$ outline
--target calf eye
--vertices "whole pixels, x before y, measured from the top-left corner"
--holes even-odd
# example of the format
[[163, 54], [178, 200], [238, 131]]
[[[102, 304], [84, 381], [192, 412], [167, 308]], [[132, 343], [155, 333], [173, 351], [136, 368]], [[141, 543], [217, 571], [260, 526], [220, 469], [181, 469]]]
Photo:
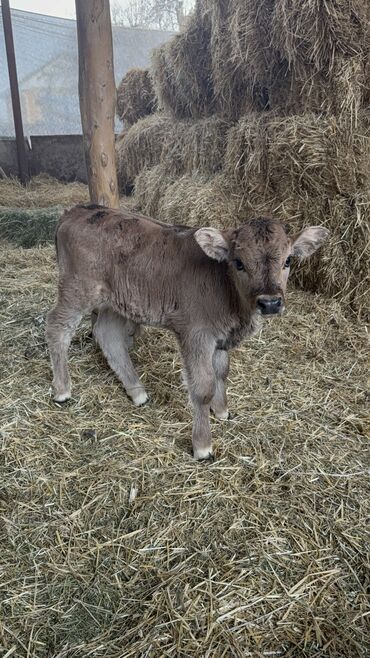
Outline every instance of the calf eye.
[[292, 257], [290, 255], [286, 260], [284, 266], [284, 268], [289, 268], [290, 266]]
[[240, 259], [235, 259], [234, 263], [237, 270], [241, 271], [245, 271], [244, 265]]

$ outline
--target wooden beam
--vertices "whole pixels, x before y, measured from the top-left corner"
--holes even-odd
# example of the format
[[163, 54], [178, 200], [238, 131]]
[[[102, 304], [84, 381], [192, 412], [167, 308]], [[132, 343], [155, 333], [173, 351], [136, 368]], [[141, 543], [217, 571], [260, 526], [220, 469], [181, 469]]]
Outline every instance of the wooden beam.
[[15, 54], [9, 0], [2, 0], [2, 13], [5, 42], [12, 104], [16, 140], [19, 178], [24, 185], [29, 181], [29, 169], [24, 137], [21, 108]]
[[91, 202], [111, 207], [118, 207], [119, 202], [115, 156], [114, 124], [116, 97], [113, 62], [112, 35], [109, 0], [76, 0], [77, 28], [79, 60], [79, 92], [81, 119], [83, 131], [85, 156]]

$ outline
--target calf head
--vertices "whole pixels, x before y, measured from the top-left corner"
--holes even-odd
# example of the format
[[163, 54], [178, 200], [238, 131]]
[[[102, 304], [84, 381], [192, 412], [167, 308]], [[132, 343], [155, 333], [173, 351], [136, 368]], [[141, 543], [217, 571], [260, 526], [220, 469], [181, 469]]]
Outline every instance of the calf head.
[[218, 261], [227, 261], [230, 273], [242, 301], [251, 310], [265, 315], [280, 314], [284, 309], [286, 288], [292, 257], [296, 256], [301, 260], [314, 253], [329, 236], [329, 232], [325, 227], [315, 226], [306, 228], [296, 235], [289, 236], [284, 225], [276, 219], [264, 218], [249, 219], [241, 228], [221, 230], [213, 228], [202, 228], [195, 232], [195, 238], [199, 245], [208, 256]]

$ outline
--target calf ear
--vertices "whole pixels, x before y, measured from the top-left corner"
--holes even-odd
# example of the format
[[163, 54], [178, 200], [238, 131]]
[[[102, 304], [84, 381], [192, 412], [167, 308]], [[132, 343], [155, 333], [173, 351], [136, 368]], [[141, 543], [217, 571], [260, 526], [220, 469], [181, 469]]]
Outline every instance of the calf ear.
[[203, 251], [211, 258], [220, 261], [228, 260], [229, 254], [229, 246], [222, 233], [222, 232], [217, 229], [210, 227], [206, 227], [197, 230], [194, 235], [197, 242]]
[[293, 238], [292, 252], [294, 256], [298, 256], [303, 259], [314, 253], [330, 236], [330, 232], [326, 227], [314, 226], [302, 230], [298, 235]]

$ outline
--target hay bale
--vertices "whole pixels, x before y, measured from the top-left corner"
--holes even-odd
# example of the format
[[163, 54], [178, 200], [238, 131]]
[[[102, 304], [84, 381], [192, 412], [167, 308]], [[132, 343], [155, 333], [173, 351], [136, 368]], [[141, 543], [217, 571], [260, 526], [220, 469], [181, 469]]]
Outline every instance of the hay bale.
[[367, 184], [369, 173], [369, 132], [362, 121], [357, 130], [352, 133], [348, 131], [333, 117], [323, 118], [314, 114], [283, 117], [266, 114], [264, 115], [246, 115], [229, 131], [225, 161], [226, 171], [236, 184], [243, 185], [245, 189], [264, 195], [267, 191], [278, 195], [281, 201], [293, 191], [298, 197], [306, 192], [312, 196], [317, 195], [354, 194]]
[[152, 63], [152, 75], [155, 92], [158, 99], [159, 108], [179, 118], [196, 118], [210, 115], [214, 109], [214, 98], [211, 73], [211, 55], [210, 51], [211, 23], [209, 11], [200, 12], [197, 7], [193, 15], [189, 20], [184, 30], [168, 42], [153, 52]]
[[[156, 199], [156, 210], [158, 218], [167, 223], [184, 224], [191, 226], [216, 226], [220, 228], [227, 228], [239, 225], [243, 220], [244, 209], [239, 207], [240, 197], [230, 187], [229, 180], [221, 173], [220, 173], [211, 177], [197, 175], [183, 175], [174, 180], [167, 183]], [[161, 173], [157, 170], [156, 175]]]
[[169, 139], [173, 124], [173, 119], [166, 115], [159, 113], [141, 119], [126, 132], [122, 136], [117, 142], [116, 146], [118, 179], [121, 189], [133, 184], [136, 177], [145, 167], [151, 167], [159, 163], [161, 159], [162, 153], [166, 140]]
[[[317, 223], [327, 226], [331, 232], [331, 238], [325, 248], [316, 254], [299, 268], [294, 271], [293, 280], [304, 289], [319, 292], [339, 300], [344, 308], [352, 311], [357, 315], [358, 319], [366, 322], [370, 322], [370, 305], [369, 300], [370, 278], [370, 226], [369, 222], [370, 208], [370, 190], [350, 196], [337, 195], [331, 198], [315, 201], [309, 199], [311, 223], [315, 217]], [[301, 221], [298, 222], [298, 227], [309, 224], [303, 211]]]
[[155, 112], [157, 102], [149, 70], [138, 68], [133, 68], [126, 73], [118, 87], [117, 92], [117, 114], [121, 121], [130, 127], [140, 119]]
[[174, 122], [170, 138], [166, 141], [163, 152], [163, 158], [167, 160], [172, 172], [178, 174], [192, 174], [198, 172], [206, 175], [215, 173], [221, 169], [226, 146], [226, 135], [231, 124], [215, 114], [211, 117], [190, 121], [182, 121]]
[[309, 65], [316, 71], [326, 73], [332, 71], [338, 56], [347, 58], [361, 56], [365, 54], [369, 47], [368, 39], [369, 33], [369, 3], [365, 0], [353, 0], [341, 2], [337, 0], [328, 0], [322, 3], [315, 0], [304, 0], [298, 3], [293, 0], [275, 0], [272, 16], [271, 27], [272, 44], [289, 63], [290, 67], [298, 71], [301, 65], [305, 66]]
[[158, 216], [162, 221], [173, 224], [177, 224], [198, 225], [198, 221], [192, 222], [194, 209], [197, 195], [208, 181], [207, 176], [193, 175], [183, 175], [167, 186], [158, 203]]
[[356, 116], [365, 103], [365, 67], [368, 60], [370, 39], [366, 15], [369, 10], [366, 2], [359, 0], [353, 3], [339, 3], [333, 0], [326, 4], [318, 3], [314, 0], [305, 0], [304, 7], [289, 0], [256, 2], [252, 0], [219, 0], [211, 5], [212, 28], [211, 37], [212, 71], [217, 110], [234, 120], [246, 113], [272, 109], [284, 114], [295, 114], [303, 112], [321, 112], [347, 118], [356, 125]]
[[151, 168], [146, 167], [139, 173], [135, 180], [134, 192], [135, 194], [135, 209], [139, 210], [144, 213], [155, 218], [159, 218], [158, 210], [160, 201], [164, 195], [167, 188], [174, 181], [174, 177], [163, 162]]
[[216, 116], [202, 119], [178, 121], [167, 115], [157, 114], [141, 120], [119, 138], [116, 145], [117, 154], [118, 178], [121, 192], [126, 193], [128, 188], [143, 169], [151, 168], [162, 162], [166, 162], [166, 173], [171, 172], [172, 176], [197, 172], [208, 175], [216, 172], [221, 168], [226, 144], [226, 134], [230, 124], [221, 118]]
[[54, 241], [55, 230], [56, 224], [63, 211], [63, 207], [57, 206], [58, 207], [24, 209], [26, 208], [0, 208], [0, 239], [4, 239], [13, 243], [19, 247], [28, 248], [46, 244]]
[[265, 29], [268, 23], [270, 10], [268, 2], [257, 5], [253, 0], [220, 0], [213, 3], [211, 13], [212, 27], [211, 42], [212, 64], [212, 75], [217, 107], [218, 111], [233, 120], [237, 119], [243, 114], [255, 111], [262, 111], [267, 106], [268, 100], [266, 84], [266, 70], [270, 64], [267, 60], [267, 56], [271, 59], [271, 53], [266, 50]]
[[197, 189], [189, 216], [189, 224], [196, 226], [214, 226], [220, 228], [229, 228], [238, 226], [245, 221], [245, 216], [244, 209], [240, 202], [240, 196], [231, 187], [229, 179], [222, 173], [219, 173]]
[[305, 114], [315, 112], [319, 114], [335, 116], [350, 129], [357, 126], [358, 118], [365, 104], [366, 85], [364, 61], [362, 57], [355, 57], [348, 59], [337, 57], [330, 74], [315, 71], [309, 66], [302, 64], [297, 71], [291, 68], [286, 60], [275, 64], [271, 74], [271, 81], [268, 87], [269, 103], [270, 109], [281, 115]]
[[69, 207], [81, 203], [85, 203], [89, 201], [89, 195], [88, 186], [79, 182], [66, 183], [44, 174], [38, 176], [32, 177], [25, 187], [23, 186], [17, 178], [6, 178], [0, 180], [0, 207], [22, 207], [26, 208], [35, 207], [37, 208], [55, 206], [59, 205], [65, 207]]

